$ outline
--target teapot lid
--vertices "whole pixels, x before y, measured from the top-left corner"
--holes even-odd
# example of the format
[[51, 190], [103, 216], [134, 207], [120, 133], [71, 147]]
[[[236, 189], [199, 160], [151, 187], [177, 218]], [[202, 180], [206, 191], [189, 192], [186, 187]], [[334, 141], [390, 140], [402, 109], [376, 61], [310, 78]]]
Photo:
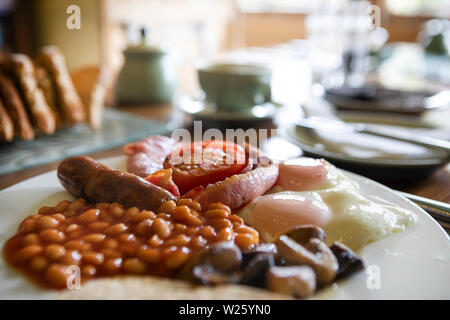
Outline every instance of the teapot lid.
[[152, 45], [148, 44], [148, 32], [146, 28], [141, 26], [140, 31], [140, 40], [138, 44], [129, 45], [125, 50], [125, 54], [132, 53], [145, 53], [162, 54], [166, 53], [164, 49], [156, 45]]

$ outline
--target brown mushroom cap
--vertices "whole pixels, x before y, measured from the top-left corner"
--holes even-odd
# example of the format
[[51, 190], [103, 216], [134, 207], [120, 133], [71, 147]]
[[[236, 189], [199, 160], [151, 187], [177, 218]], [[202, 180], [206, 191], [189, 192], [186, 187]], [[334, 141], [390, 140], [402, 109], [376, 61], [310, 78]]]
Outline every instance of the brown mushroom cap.
[[300, 265], [307, 265], [314, 269], [316, 273], [318, 283], [321, 285], [325, 285], [331, 283], [335, 278], [338, 265], [336, 258], [324, 242], [316, 238], [312, 238], [304, 245], [299, 244], [287, 235], [281, 235], [275, 243], [277, 246], [280, 256], [286, 260], [289, 264]]
[[211, 246], [195, 254], [183, 268], [179, 272], [178, 277], [189, 281], [198, 282], [205, 284], [232, 283], [239, 280], [235, 273], [239, 270], [242, 264], [242, 254], [239, 248], [232, 241], [213, 243]]
[[237, 273], [233, 272], [224, 272], [207, 264], [195, 265], [192, 270], [192, 274], [196, 281], [202, 284], [207, 285], [217, 285], [222, 284], [237, 283], [240, 277]]
[[277, 253], [277, 248], [275, 244], [271, 243], [261, 243], [257, 245], [246, 251], [242, 253], [243, 255], [243, 265], [245, 266], [255, 257], [261, 254], [265, 254], [276, 255]]
[[285, 294], [288, 294], [298, 298], [306, 298], [311, 296], [315, 292], [316, 286], [316, 275], [312, 268], [308, 266], [287, 266], [281, 267], [275, 266], [277, 267], [271, 267], [268, 271], [266, 277], [267, 288], [272, 291]]
[[303, 226], [298, 226], [285, 234], [288, 236], [298, 243], [303, 245], [307, 243], [311, 238], [316, 238], [323, 241], [325, 240], [326, 236], [325, 232], [320, 228], [316, 226], [312, 225], [301, 225]]
[[264, 288], [266, 284], [266, 277], [265, 277], [267, 270], [271, 267], [275, 265], [275, 261], [274, 254], [268, 253], [260, 253], [252, 258], [244, 268], [242, 278], [240, 283], [243, 284], [258, 287]]
[[343, 244], [339, 242], [334, 242], [330, 247], [330, 249], [333, 253], [337, 259], [339, 265], [336, 278], [342, 278], [347, 277], [354, 273], [364, 269], [364, 265], [362, 259], [357, 255], [349, 248]]

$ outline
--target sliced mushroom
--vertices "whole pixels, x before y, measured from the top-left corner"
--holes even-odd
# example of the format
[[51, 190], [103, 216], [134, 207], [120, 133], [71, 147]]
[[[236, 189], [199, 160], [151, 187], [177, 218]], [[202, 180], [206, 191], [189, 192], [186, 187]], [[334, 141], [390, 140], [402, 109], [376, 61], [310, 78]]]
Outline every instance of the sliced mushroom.
[[269, 268], [275, 265], [275, 259], [273, 253], [262, 253], [253, 257], [248, 263], [244, 269], [241, 281], [240, 283], [243, 284], [258, 287], [265, 288], [266, 273]]
[[349, 248], [343, 244], [338, 242], [334, 242], [330, 248], [333, 253], [337, 259], [339, 267], [338, 267], [336, 279], [347, 277], [356, 272], [364, 269], [364, 265], [362, 259], [355, 253]]
[[240, 277], [239, 277], [238, 273], [234, 272], [225, 272], [218, 270], [210, 265], [205, 264], [203, 265], [198, 265], [194, 266], [192, 270], [192, 274], [196, 281], [204, 285], [215, 285], [233, 283], [237, 283]]
[[178, 277], [189, 281], [198, 282], [205, 284], [232, 283], [237, 282], [239, 278], [236, 273], [240, 268], [242, 264], [242, 254], [239, 248], [232, 242], [219, 242], [212, 245], [204, 250], [199, 252], [191, 258], [189, 262], [180, 270]]
[[204, 264], [208, 264], [224, 272], [235, 271], [239, 269], [242, 263], [242, 254], [240, 249], [233, 242], [229, 241], [225, 241], [212, 244], [210, 247], [205, 250], [202, 256], [202, 260]]
[[312, 268], [308, 266], [294, 266], [280, 267], [276, 266], [269, 269], [266, 276], [267, 289], [276, 292], [284, 294], [288, 294], [300, 299], [310, 297], [315, 292], [316, 286], [316, 275]]
[[277, 254], [275, 257], [275, 264], [278, 266], [287, 266], [291, 264], [287, 262], [281, 255]]
[[336, 258], [334, 255], [324, 242], [316, 238], [311, 238], [306, 244], [302, 245], [298, 243], [288, 236], [286, 235], [281, 235], [275, 243], [277, 246], [280, 256], [285, 259], [288, 264], [301, 265], [305, 264], [313, 268], [316, 273], [318, 283], [321, 285], [325, 285], [331, 283], [335, 278], [338, 267], [338, 263]]
[[312, 238], [316, 238], [320, 240], [324, 241], [326, 237], [326, 233], [320, 228], [316, 226], [312, 225], [304, 225], [296, 227], [287, 233], [285, 234], [300, 244], [304, 245], [305, 244]]
[[249, 250], [245, 252], [243, 252], [243, 265], [245, 266], [255, 257], [260, 254], [267, 254], [276, 255], [277, 253], [277, 247], [272, 243], [262, 243], [255, 246]]

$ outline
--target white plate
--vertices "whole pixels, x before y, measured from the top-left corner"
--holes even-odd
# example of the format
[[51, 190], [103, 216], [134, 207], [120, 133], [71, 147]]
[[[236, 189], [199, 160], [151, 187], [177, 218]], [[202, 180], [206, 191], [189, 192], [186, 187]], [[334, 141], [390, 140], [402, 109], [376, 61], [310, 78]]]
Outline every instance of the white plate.
[[[366, 178], [349, 173], [350, 177], [361, 185], [361, 192], [376, 202], [389, 202], [410, 210], [417, 214], [417, 222], [405, 231], [388, 237], [365, 247], [359, 252], [366, 265], [366, 271], [357, 274], [349, 279], [343, 280], [318, 293], [315, 298], [338, 299], [450, 299], [450, 241], [448, 236], [438, 224], [421, 209], [406, 199], [396, 194], [387, 188]], [[59, 184], [54, 170], [22, 182], [0, 192], [0, 244], [2, 248], [6, 240], [16, 232], [19, 223], [27, 216], [36, 212], [44, 205], [54, 205], [63, 199], [74, 199]], [[2, 258], [0, 262], [0, 299], [42, 299], [54, 297], [55, 292], [35, 286], [21, 274], [7, 266]], [[101, 162], [121, 170], [125, 167], [125, 158], [121, 156], [107, 159]]]
[[249, 109], [244, 110], [240, 112], [234, 111], [220, 111], [214, 106], [192, 96], [186, 95], [178, 98], [175, 104], [180, 110], [192, 116], [196, 119], [223, 121], [231, 121], [235, 122], [244, 121], [265, 121], [273, 119], [281, 106], [280, 104], [273, 102], [268, 102], [264, 104], [255, 106]]

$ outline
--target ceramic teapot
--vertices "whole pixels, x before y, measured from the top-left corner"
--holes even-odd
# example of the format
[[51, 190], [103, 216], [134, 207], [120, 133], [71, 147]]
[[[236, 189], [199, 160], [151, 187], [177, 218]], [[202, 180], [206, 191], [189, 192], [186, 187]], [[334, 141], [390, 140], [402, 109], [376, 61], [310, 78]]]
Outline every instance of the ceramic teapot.
[[142, 28], [140, 31], [141, 35], [140, 43], [136, 45], [130, 45], [124, 52], [125, 61], [117, 79], [116, 92], [116, 99], [119, 104], [140, 104], [167, 103], [171, 101], [175, 92], [176, 82], [175, 70], [169, 54], [166, 50], [158, 46], [148, 44], [146, 29]]

